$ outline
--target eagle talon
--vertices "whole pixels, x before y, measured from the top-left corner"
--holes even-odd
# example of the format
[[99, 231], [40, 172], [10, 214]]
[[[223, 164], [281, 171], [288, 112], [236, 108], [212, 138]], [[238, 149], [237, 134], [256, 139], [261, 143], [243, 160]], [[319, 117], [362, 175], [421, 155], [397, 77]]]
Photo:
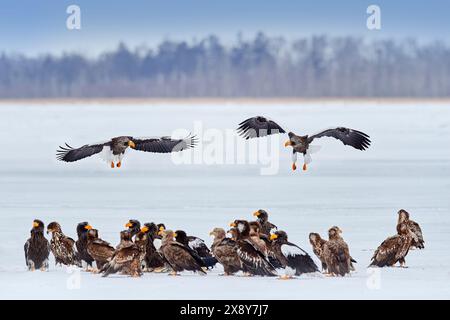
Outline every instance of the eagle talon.
[[120, 168], [121, 166], [121, 162], [118, 162], [116, 166], [118, 167], [116, 168]]
[[114, 162], [111, 162], [111, 168], [115, 168]]

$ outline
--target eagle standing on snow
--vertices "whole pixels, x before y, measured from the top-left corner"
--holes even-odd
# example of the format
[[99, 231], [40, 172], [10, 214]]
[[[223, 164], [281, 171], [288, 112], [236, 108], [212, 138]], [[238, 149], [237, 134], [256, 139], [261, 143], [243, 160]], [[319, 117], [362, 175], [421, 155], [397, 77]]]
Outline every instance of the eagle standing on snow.
[[[293, 148], [292, 159], [292, 170], [296, 170], [297, 153], [303, 154], [304, 160], [303, 170], [307, 170], [307, 165], [312, 162], [311, 154], [318, 151], [320, 147], [311, 145], [314, 139], [325, 137], [332, 137], [341, 141], [345, 145], [349, 145], [358, 150], [364, 150], [369, 147], [371, 142], [368, 135], [360, 131], [344, 127], [338, 127], [336, 128], [328, 129], [310, 136], [309, 135], [301, 136], [297, 135], [292, 132], [288, 132], [289, 140], [285, 143], [285, 147], [291, 146]], [[261, 137], [274, 134], [286, 133], [286, 131], [273, 121], [261, 116], [257, 116], [248, 119], [240, 123], [237, 131], [239, 135], [246, 139]]]
[[71, 265], [75, 265], [81, 267], [81, 262], [75, 249], [75, 241], [71, 238], [66, 236], [62, 231], [60, 224], [56, 222], [51, 222], [47, 227], [47, 233], [52, 233], [52, 238], [50, 242], [51, 250], [55, 258], [56, 265], [61, 264], [70, 266]]
[[237, 253], [237, 249], [236, 242], [231, 239], [226, 237], [225, 229], [220, 228], [214, 228], [209, 234], [214, 237], [213, 243], [211, 247], [214, 256], [223, 267], [225, 276], [231, 275], [241, 270], [242, 267], [240, 259]]
[[253, 213], [253, 216], [257, 217], [257, 221], [261, 224], [261, 228], [260, 232], [270, 237], [271, 233], [277, 229], [277, 226], [273, 224], [268, 221], [268, 214], [265, 210], [261, 209], [259, 209]]
[[328, 272], [332, 276], [338, 276], [336, 275], [344, 276], [351, 272], [351, 257], [349, 252], [349, 248], [347, 244], [340, 235], [341, 231], [338, 227], [333, 227], [328, 230], [329, 240], [324, 244], [323, 253]]
[[50, 251], [50, 246], [48, 241], [44, 235], [44, 231], [45, 227], [43, 222], [37, 219], [33, 221], [33, 225], [30, 234], [30, 238], [26, 242], [24, 246], [25, 258], [28, 270], [33, 271], [37, 269], [44, 271], [48, 270], [48, 259]]
[[89, 229], [87, 237], [88, 235], [87, 251], [91, 257], [96, 261], [97, 270], [101, 270], [106, 263], [109, 262], [115, 251], [115, 249], [107, 242], [99, 238], [98, 231], [97, 229]]
[[404, 223], [397, 224], [397, 235], [390, 237], [383, 241], [381, 245], [377, 248], [371, 260], [372, 261], [369, 267], [377, 267], [394, 266], [398, 261], [403, 268], [405, 264], [405, 258], [408, 253], [412, 243], [414, 234], [409, 228], [408, 224]]
[[415, 248], [422, 249], [424, 248], [424, 241], [422, 231], [418, 223], [414, 221], [409, 219], [409, 213], [402, 209], [398, 211], [398, 225], [404, 223], [408, 226], [412, 233], [413, 238], [412, 241], [411, 246]]
[[310, 256], [302, 249], [296, 245], [288, 241], [288, 237], [285, 231], [277, 231], [269, 237], [273, 242], [272, 247], [275, 253], [277, 258], [281, 263], [283, 268], [285, 268], [286, 272], [285, 274], [281, 276], [281, 279], [290, 279], [294, 275], [299, 276], [304, 273], [311, 273], [319, 271], [318, 268]]
[[79, 257], [82, 261], [86, 262], [87, 265], [86, 270], [88, 271], [92, 268], [92, 264], [94, 260], [89, 254], [87, 251], [87, 243], [88, 241], [87, 234], [90, 229], [92, 229], [88, 222], [82, 222], [77, 225], [77, 229], [76, 229], [78, 237], [77, 241], [76, 242], [76, 247]]
[[175, 240], [180, 243], [188, 247], [194, 251], [202, 260], [204, 264], [208, 269], [212, 269], [217, 262], [217, 259], [213, 257], [210, 250], [207, 246], [203, 240], [195, 236], [188, 236], [184, 230], [178, 230], [174, 232], [176, 235]]
[[72, 162], [80, 160], [98, 153], [102, 159], [110, 163], [111, 168], [117, 167], [120, 168], [125, 153], [129, 147], [136, 150], [157, 153], [168, 153], [181, 151], [186, 149], [193, 148], [197, 142], [196, 136], [190, 136], [184, 139], [172, 139], [171, 137], [149, 138], [136, 138], [129, 136], [119, 136], [105, 142], [85, 145], [79, 148], [73, 148], [66, 143], [65, 146], [60, 146], [57, 152], [57, 159], [61, 161]]

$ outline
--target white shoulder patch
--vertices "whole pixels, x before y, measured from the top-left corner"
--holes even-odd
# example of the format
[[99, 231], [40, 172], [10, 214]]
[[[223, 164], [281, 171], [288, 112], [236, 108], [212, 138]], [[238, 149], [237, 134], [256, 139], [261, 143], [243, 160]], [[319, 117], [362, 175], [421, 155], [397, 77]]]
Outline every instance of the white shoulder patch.
[[199, 248], [204, 242], [202, 242], [204, 241], [198, 238], [195, 238], [195, 239], [189, 242], [189, 246], [193, 249]]
[[291, 256], [305, 255], [305, 252], [299, 248], [295, 246], [284, 244], [281, 247], [282, 254], [286, 257]]

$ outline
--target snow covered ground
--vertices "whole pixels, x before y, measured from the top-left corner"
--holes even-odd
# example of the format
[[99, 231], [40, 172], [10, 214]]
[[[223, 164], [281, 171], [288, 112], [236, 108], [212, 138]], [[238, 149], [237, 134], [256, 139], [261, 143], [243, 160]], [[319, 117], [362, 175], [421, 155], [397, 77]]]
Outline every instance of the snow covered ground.
[[[329, 102], [294, 105], [95, 105], [0, 105], [0, 298], [35, 298], [80, 299], [101, 298], [124, 299], [308, 299], [312, 298], [343, 299], [450, 298], [450, 252], [448, 248], [450, 232], [450, 148], [450, 104], [391, 104], [365, 103], [361, 105]], [[125, 223], [131, 218], [147, 221], [163, 222], [171, 229], [183, 229], [210, 242], [208, 234], [213, 227], [225, 227], [236, 218], [252, 218], [251, 213], [260, 207], [269, 211], [271, 221], [287, 232], [291, 241], [312, 253], [307, 237], [313, 231], [324, 235], [330, 226], [339, 225], [350, 247], [352, 256], [358, 261], [356, 273], [344, 278], [327, 278], [319, 274], [288, 281], [266, 278], [220, 277], [221, 267], [204, 276], [187, 273], [174, 278], [163, 274], [147, 274], [137, 279], [118, 276], [103, 278], [97, 275], [55, 267], [52, 258], [50, 272], [27, 272], [24, 264], [23, 247], [34, 218], [42, 219], [46, 224], [54, 220], [60, 222], [66, 234], [76, 238], [75, 227], [78, 222], [87, 220], [98, 229], [102, 238], [116, 244]], [[195, 132], [208, 141], [208, 129], [234, 129], [241, 120], [257, 114], [267, 115], [297, 133], [313, 133], [320, 129], [338, 125], [354, 127], [369, 133], [374, 144], [366, 153], [350, 149], [331, 139], [320, 141], [321, 148], [307, 172], [290, 171], [291, 155], [280, 140], [272, 147], [280, 152], [279, 172], [272, 175], [261, 175], [262, 164], [174, 164], [169, 156], [135, 152], [128, 152], [121, 169], [112, 170], [96, 156], [71, 164], [57, 162], [54, 157], [57, 146], [65, 142], [77, 146], [124, 134], [137, 136], [170, 135], [174, 129], [183, 128], [191, 131], [200, 120], [204, 132]], [[406, 258], [409, 269], [391, 268], [366, 271], [372, 252], [386, 237], [395, 234], [396, 211], [405, 208], [423, 228], [426, 250], [412, 250]], [[191, 154], [207, 155], [212, 143], [206, 142]]]

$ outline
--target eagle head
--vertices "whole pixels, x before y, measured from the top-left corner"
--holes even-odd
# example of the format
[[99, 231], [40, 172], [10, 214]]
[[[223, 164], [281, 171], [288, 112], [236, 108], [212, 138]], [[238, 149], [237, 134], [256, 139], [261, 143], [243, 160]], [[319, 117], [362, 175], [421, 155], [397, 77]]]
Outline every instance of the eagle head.
[[47, 234], [51, 232], [53, 233], [54, 232], [61, 232], [61, 227], [59, 223], [55, 222], [52, 222], [48, 224], [47, 229]]
[[32, 228], [31, 232], [43, 232], [45, 228], [44, 224], [41, 220], [35, 219], [33, 222]]

